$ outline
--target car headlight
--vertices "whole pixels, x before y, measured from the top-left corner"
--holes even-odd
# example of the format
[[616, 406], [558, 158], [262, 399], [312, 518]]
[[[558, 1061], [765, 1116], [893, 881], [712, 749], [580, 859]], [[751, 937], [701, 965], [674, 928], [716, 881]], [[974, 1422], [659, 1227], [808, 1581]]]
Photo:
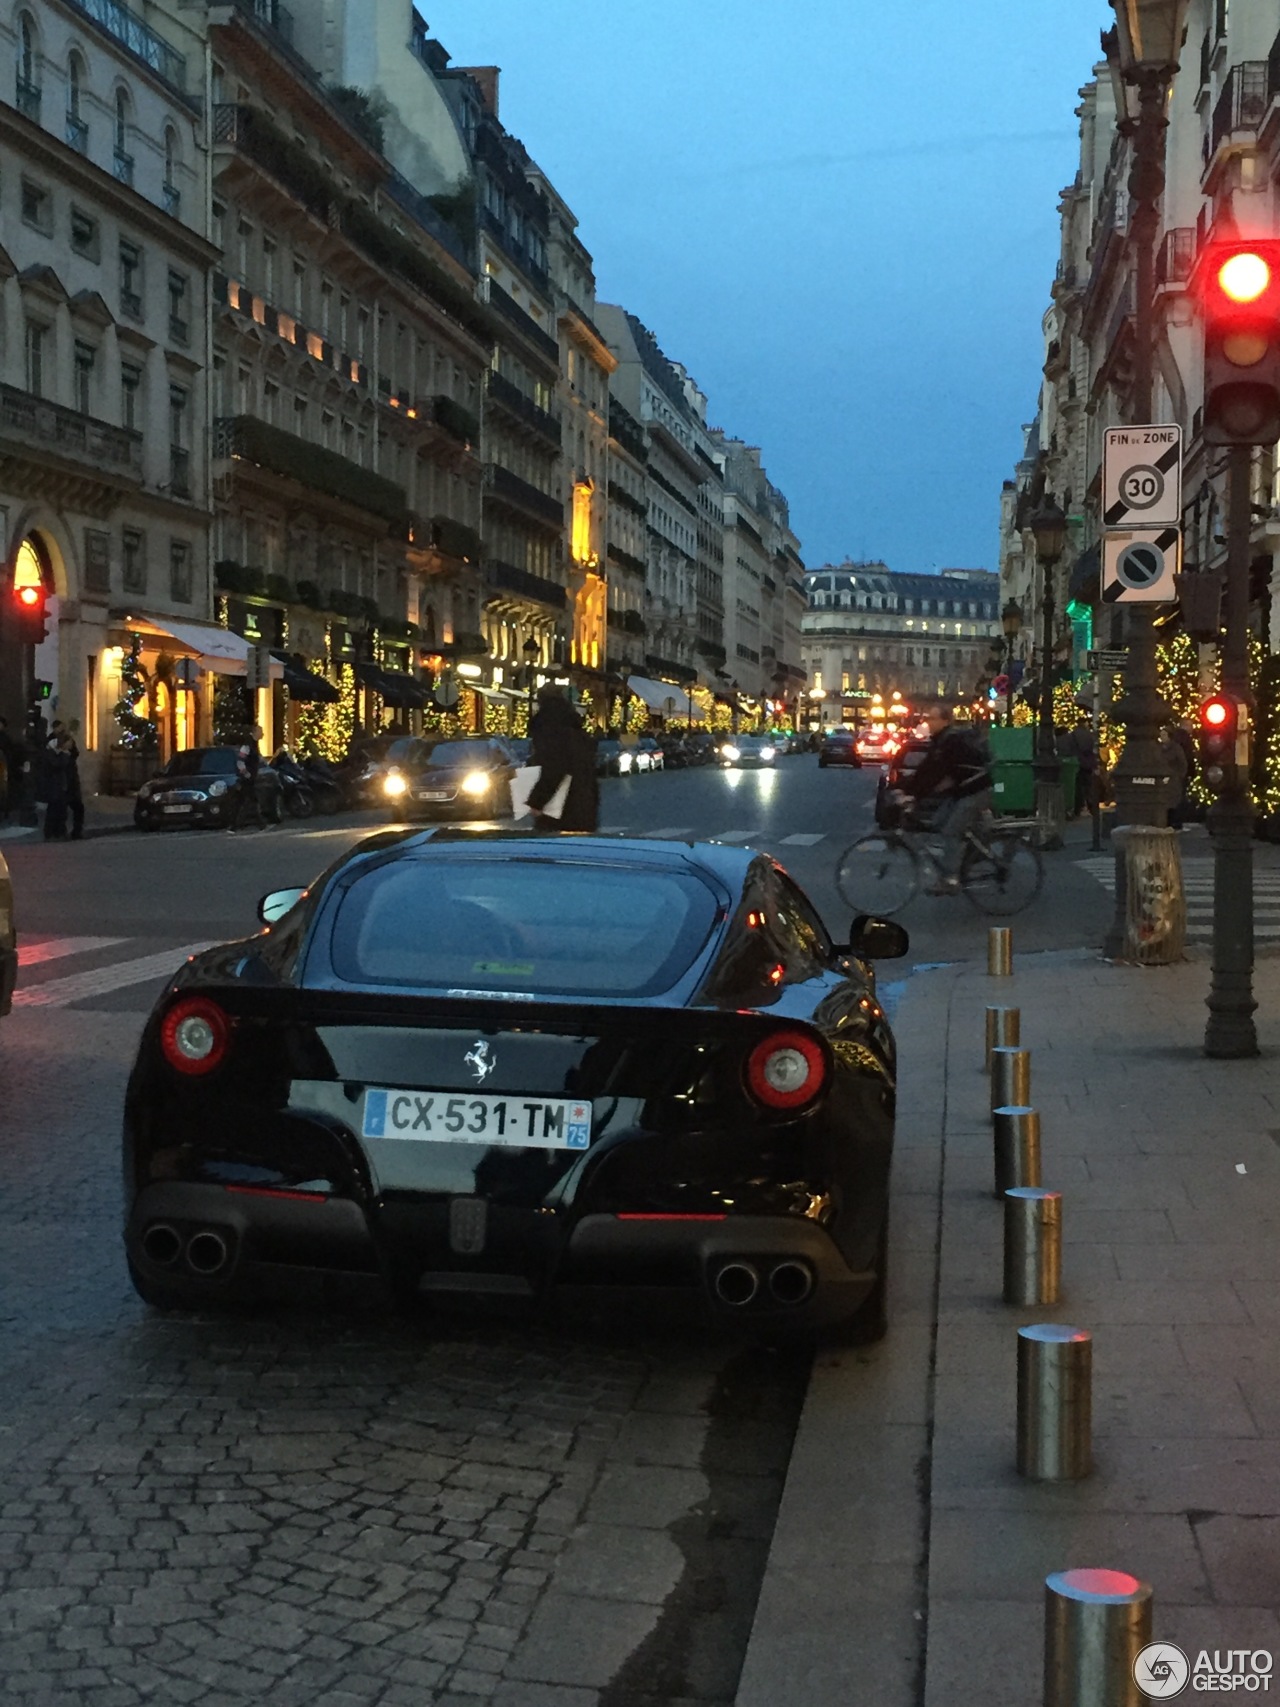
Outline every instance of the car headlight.
[[154, 791], [154, 784], [150, 782], [146, 782], [137, 790], [137, 798], [140, 800], [145, 800], [150, 798]]
[[618, 758], [619, 774], [626, 774], [633, 768], [633, 761], [631, 755], [626, 753], [621, 753]]
[[760, 749], [760, 757], [764, 760], [772, 760], [775, 756], [775, 748], [771, 746], [765, 746]]
[[224, 780], [219, 779], [212, 782], [209, 786], [207, 791], [209, 798], [219, 798], [226, 794], [228, 789], [228, 783]]
[[404, 776], [396, 771], [387, 774], [383, 780], [383, 791], [388, 797], [399, 798], [407, 792], [407, 782]]
[[731, 745], [726, 745], [721, 748], [721, 756], [731, 761], [735, 761], [739, 759], [741, 755], [739, 749]]
[[480, 771], [475, 771], [467, 775], [461, 782], [461, 791], [473, 797], [477, 797], [486, 793], [490, 788], [492, 780], [490, 774]]

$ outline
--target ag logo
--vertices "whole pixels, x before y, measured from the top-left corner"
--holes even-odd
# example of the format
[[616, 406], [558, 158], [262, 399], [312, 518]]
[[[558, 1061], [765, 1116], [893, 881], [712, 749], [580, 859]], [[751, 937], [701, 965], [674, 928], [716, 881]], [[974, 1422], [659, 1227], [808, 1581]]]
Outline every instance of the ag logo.
[[1174, 1644], [1162, 1641], [1146, 1645], [1136, 1656], [1133, 1667], [1133, 1677], [1140, 1691], [1150, 1700], [1166, 1700], [1175, 1698], [1186, 1688], [1190, 1675], [1190, 1663], [1184, 1652]]

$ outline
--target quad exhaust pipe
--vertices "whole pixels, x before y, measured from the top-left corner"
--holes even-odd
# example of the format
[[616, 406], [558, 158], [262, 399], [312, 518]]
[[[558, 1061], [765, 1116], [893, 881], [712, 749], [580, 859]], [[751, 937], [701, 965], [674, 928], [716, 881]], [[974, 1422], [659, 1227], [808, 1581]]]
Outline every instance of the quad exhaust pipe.
[[141, 1239], [141, 1249], [146, 1258], [157, 1266], [172, 1267], [184, 1257], [189, 1270], [205, 1278], [210, 1278], [222, 1272], [228, 1265], [231, 1255], [230, 1245], [222, 1232], [212, 1228], [200, 1228], [184, 1240], [182, 1233], [170, 1223], [156, 1222], [148, 1226]]
[[770, 1266], [765, 1281], [756, 1265], [743, 1259], [735, 1259], [724, 1263], [715, 1273], [712, 1282], [712, 1289], [717, 1301], [730, 1308], [743, 1309], [756, 1301], [764, 1289], [768, 1301], [783, 1306], [797, 1306], [807, 1301], [814, 1290], [815, 1282], [813, 1271], [807, 1263], [793, 1259], [783, 1259]]

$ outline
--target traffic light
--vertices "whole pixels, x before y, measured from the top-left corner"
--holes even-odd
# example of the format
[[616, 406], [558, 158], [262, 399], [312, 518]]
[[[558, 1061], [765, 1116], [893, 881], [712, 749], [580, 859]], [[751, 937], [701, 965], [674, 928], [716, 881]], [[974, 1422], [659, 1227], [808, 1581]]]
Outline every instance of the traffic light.
[[1250, 762], [1250, 728], [1248, 706], [1231, 694], [1217, 693], [1202, 702], [1199, 711], [1199, 754], [1202, 778], [1209, 788], [1219, 791], [1233, 781], [1237, 770], [1247, 770]]
[[1198, 291], [1204, 326], [1204, 390], [1202, 438], [1209, 445], [1269, 445], [1280, 441], [1280, 240], [1235, 240], [1210, 244], [1197, 267]]
[[44, 585], [20, 584], [11, 589], [16, 631], [19, 640], [26, 644], [38, 645], [46, 639], [48, 622], [47, 595]]

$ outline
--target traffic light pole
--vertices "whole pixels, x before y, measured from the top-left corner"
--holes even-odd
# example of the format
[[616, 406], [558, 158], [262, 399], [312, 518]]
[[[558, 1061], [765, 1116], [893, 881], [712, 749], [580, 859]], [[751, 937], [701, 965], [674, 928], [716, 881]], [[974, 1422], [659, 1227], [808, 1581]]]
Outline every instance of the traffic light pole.
[[[1214, 855], [1213, 959], [1205, 1040], [1205, 1054], [1217, 1058], [1243, 1058], [1259, 1053], [1253, 1015], [1257, 1006], [1252, 990], [1254, 947], [1252, 868], [1254, 813], [1248, 790], [1248, 765], [1236, 763], [1225, 766], [1223, 786], [1207, 814]], [[1222, 651], [1222, 692], [1252, 706], [1248, 675], [1248, 589], [1251, 521], [1250, 498], [1252, 447], [1234, 444], [1229, 450], [1229, 490], [1225, 636]]]
[[[1169, 767], [1161, 747], [1160, 730], [1170, 711], [1159, 692], [1152, 606], [1141, 602], [1129, 605], [1128, 662], [1124, 680], [1125, 694], [1111, 714], [1125, 726], [1125, 744], [1113, 776], [1117, 825], [1165, 826], [1171, 801]], [[1134, 150], [1128, 185], [1132, 200], [1131, 231], [1135, 256], [1134, 375], [1131, 412], [1133, 425], [1150, 424], [1152, 415], [1154, 282], [1155, 245], [1159, 227], [1159, 200], [1164, 187], [1164, 141], [1169, 73], [1146, 71], [1138, 75], [1139, 115], [1133, 132]], [[1116, 845], [1115, 911], [1102, 952], [1107, 959], [1124, 959], [1127, 945], [1128, 891], [1127, 859], [1122, 843]]]

